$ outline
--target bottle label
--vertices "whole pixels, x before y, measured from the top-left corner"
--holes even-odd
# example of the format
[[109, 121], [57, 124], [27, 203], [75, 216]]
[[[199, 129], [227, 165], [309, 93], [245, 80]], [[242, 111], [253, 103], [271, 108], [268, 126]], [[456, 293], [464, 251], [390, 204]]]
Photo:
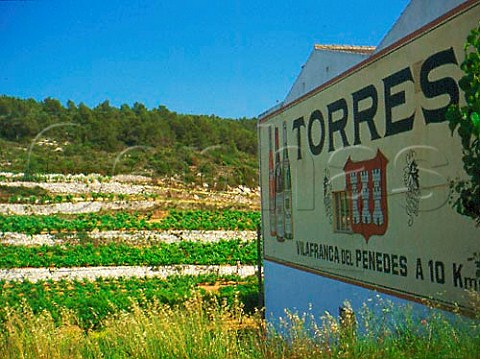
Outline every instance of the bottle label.
[[292, 227], [291, 219], [291, 215], [287, 214], [285, 216], [285, 237], [289, 238], [289, 239], [293, 238]]
[[284, 234], [286, 238], [291, 239], [293, 238], [293, 232], [292, 211], [292, 195], [291, 191], [287, 190], [285, 190], [284, 195], [284, 203], [285, 217], [284, 230]]
[[277, 237], [282, 238], [284, 237], [284, 219], [283, 214], [284, 198], [283, 193], [277, 193], [276, 198], [276, 211]]
[[276, 218], [275, 220], [276, 212], [276, 205], [275, 184], [275, 180], [273, 168], [269, 173], [269, 211], [270, 231], [270, 235], [272, 236], [276, 236]]

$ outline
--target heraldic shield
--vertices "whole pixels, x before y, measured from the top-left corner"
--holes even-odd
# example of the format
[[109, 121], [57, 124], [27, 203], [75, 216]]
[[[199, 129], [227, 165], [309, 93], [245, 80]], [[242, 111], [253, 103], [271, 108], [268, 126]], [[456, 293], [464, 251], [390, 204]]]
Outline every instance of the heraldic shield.
[[346, 186], [349, 202], [351, 218], [351, 226], [354, 233], [362, 234], [367, 242], [372, 235], [383, 235], [386, 231], [388, 224], [387, 191], [386, 180], [386, 168], [388, 160], [379, 149], [373, 159], [355, 162], [349, 157], [344, 165], [344, 169], [346, 177]]

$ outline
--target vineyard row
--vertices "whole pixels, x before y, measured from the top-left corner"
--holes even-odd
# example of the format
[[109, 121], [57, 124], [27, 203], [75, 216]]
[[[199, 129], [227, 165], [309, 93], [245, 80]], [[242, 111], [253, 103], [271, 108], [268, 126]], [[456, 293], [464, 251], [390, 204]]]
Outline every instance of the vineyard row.
[[[237, 296], [244, 304], [247, 310], [253, 310], [256, 304], [258, 289], [256, 277], [241, 278], [237, 276], [228, 276], [203, 275], [199, 276], [172, 276], [167, 279], [149, 278], [123, 278], [111, 279], [99, 278], [94, 281], [42, 281], [35, 283], [27, 282], [12, 282], [0, 281], [0, 323], [3, 323], [10, 310], [19, 310], [28, 306], [36, 315], [44, 311], [50, 312], [58, 324], [67, 310], [71, 312], [78, 318], [78, 325], [84, 329], [99, 328], [106, 316], [119, 312], [131, 311], [134, 305], [144, 308], [153, 303], [163, 303], [171, 305], [180, 304], [192, 296], [195, 291], [199, 291], [206, 295], [205, 299], [216, 297], [219, 300], [225, 300], [231, 304]], [[214, 285], [218, 290], [214, 292], [206, 292], [203, 288]]]
[[157, 221], [151, 221], [150, 217], [126, 212], [118, 212], [114, 214], [100, 214], [94, 213], [82, 214], [66, 217], [55, 215], [44, 216], [30, 215], [0, 215], [0, 232], [14, 232], [30, 234], [69, 232], [90, 232], [96, 230], [100, 231], [123, 230], [167, 230], [174, 229], [197, 230], [255, 230], [260, 221], [260, 213], [256, 211], [243, 211], [233, 210], [217, 211], [195, 210], [170, 210], [163, 218]]
[[0, 246], [0, 268], [43, 267], [47, 268], [97, 266], [160, 266], [178, 264], [211, 265], [219, 265], [226, 264], [230, 265], [243, 264], [255, 265], [257, 258], [257, 252], [256, 243], [243, 241], [237, 240], [221, 241], [214, 243], [190, 242], [186, 241], [174, 243], [160, 243], [150, 246], [135, 246], [119, 243], [111, 243], [104, 245], [96, 245], [89, 243], [83, 245], [49, 246], [28, 247], [24, 246], [12, 246], [4, 245]]

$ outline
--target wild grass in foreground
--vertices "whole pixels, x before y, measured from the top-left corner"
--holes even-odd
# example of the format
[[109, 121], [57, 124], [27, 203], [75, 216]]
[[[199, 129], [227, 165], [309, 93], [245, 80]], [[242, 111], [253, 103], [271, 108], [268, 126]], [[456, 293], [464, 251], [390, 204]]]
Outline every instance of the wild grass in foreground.
[[154, 303], [146, 308], [134, 307], [132, 312], [119, 312], [105, 319], [101, 330], [84, 331], [77, 324], [77, 320], [71, 312], [65, 311], [60, 325], [56, 325], [48, 312], [36, 315], [26, 306], [21, 310], [10, 310], [0, 332], [0, 357], [5, 358], [317, 358], [477, 358], [480, 354], [480, 330], [475, 322], [465, 322], [459, 318], [458, 322], [447, 319], [437, 313], [418, 322], [407, 309], [395, 309], [392, 313], [388, 308], [379, 314], [374, 314], [367, 309], [356, 321], [364, 328], [357, 334], [354, 322], [347, 325], [326, 314], [318, 325], [313, 324], [308, 316], [300, 316], [288, 313], [281, 323], [280, 331], [266, 330], [260, 314], [246, 315], [238, 302], [228, 305], [213, 301], [209, 303], [197, 295], [181, 305], [171, 306]]
[[213, 274], [192, 276], [171, 276], [166, 279], [156, 278], [98, 278], [92, 281], [86, 279], [80, 280], [41, 281], [33, 283], [27, 281], [19, 282], [14, 281], [8, 282], [0, 281], [0, 328], [7, 317], [8, 309], [15, 310], [27, 306], [33, 315], [47, 311], [57, 324], [61, 323], [61, 312], [67, 310], [75, 317], [75, 323], [83, 330], [96, 330], [101, 328], [104, 323], [104, 319], [118, 312], [130, 312], [134, 306], [141, 308], [146, 308], [153, 302], [165, 304], [172, 306], [181, 304], [194, 295], [199, 291], [205, 300], [209, 300], [213, 297], [220, 301], [225, 301], [231, 304], [240, 299], [246, 312], [253, 313], [256, 307], [258, 296], [258, 285], [256, 276], [242, 278], [234, 275], [228, 276], [218, 276]]

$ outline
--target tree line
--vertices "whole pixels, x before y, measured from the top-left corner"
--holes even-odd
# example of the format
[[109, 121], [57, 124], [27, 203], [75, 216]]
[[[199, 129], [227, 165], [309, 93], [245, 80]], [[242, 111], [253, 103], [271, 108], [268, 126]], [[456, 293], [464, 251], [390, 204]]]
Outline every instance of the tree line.
[[[140, 172], [153, 175], [181, 176], [186, 182], [201, 181], [214, 184], [256, 184], [257, 168], [256, 160], [257, 148], [256, 119], [227, 119], [212, 115], [199, 115], [179, 114], [169, 110], [163, 105], [150, 109], [137, 102], [131, 106], [124, 104], [119, 107], [112, 106], [107, 100], [92, 108], [83, 103], [77, 104], [69, 100], [64, 107], [58, 99], [47, 98], [42, 101], [0, 95], [0, 137], [1, 143], [0, 160], [11, 165], [11, 170], [21, 170], [23, 165], [30, 172], [96, 173], [108, 174]], [[23, 155], [18, 156], [18, 148], [23, 148]], [[26, 147], [32, 150], [25, 154]]]

